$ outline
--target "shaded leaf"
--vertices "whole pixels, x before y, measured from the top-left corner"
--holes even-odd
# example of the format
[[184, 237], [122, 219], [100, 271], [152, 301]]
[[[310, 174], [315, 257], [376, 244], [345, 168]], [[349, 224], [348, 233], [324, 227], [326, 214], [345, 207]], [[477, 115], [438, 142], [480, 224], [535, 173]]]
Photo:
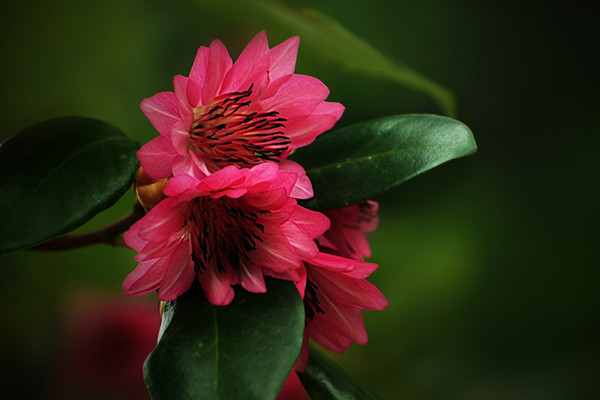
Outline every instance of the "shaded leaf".
[[140, 145], [126, 136], [117, 128], [105, 122], [81, 117], [67, 117], [47, 121], [34, 125], [6, 141], [0, 147], [0, 168], [3, 172], [0, 179], [0, 254], [28, 247], [68, 232], [83, 224], [99, 212], [109, 207], [130, 187], [137, 166], [136, 151]]
[[309, 362], [304, 373], [298, 375], [304, 387], [313, 400], [375, 400], [380, 398], [354, 380], [351, 376], [320, 352], [311, 347]]
[[451, 118], [426, 114], [407, 114], [376, 119], [352, 125], [339, 130], [326, 133], [309, 146], [297, 150], [291, 158], [303, 166], [312, 182], [315, 196], [302, 204], [313, 209], [329, 209], [356, 204], [374, 198], [413, 177], [450, 160], [474, 153], [477, 147], [471, 131], [466, 125]]
[[267, 279], [268, 291], [264, 294], [256, 294], [237, 288], [233, 302], [227, 306], [215, 306], [207, 302], [199, 286], [195, 286], [176, 300], [166, 304], [163, 316], [162, 335], [157, 346], [147, 359], [143, 370], [149, 390], [154, 400], [203, 399], [274, 399], [285, 381], [300, 351], [304, 326], [304, 306], [293, 282]]
[[437, 102], [444, 114], [451, 116], [456, 115], [456, 104], [454, 96], [449, 90], [427, 78], [409, 67], [394, 61], [346, 28], [337, 21], [313, 9], [295, 8], [280, 1], [268, 0], [257, 0], [250, 2], [243, 0], [231, 0], [227, 2], [198, 2], [202, 8], [214, 15], [220, 15], [229, 19], [239, 17], [244, 19], [238, 23], [247, 25], [252, 21], [259, 21], [260, 29], [273, 28], [291, 35], [301, 36], [303, 46], [320, 57], [350, 72], [385, 79], [410, 88], [426, 93]]

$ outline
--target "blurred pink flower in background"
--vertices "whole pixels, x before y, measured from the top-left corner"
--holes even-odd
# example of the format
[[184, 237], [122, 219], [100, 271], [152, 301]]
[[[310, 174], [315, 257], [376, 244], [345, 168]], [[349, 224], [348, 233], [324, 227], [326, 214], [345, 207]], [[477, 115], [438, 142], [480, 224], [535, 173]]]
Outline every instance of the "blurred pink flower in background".
[[66, 297], [65, 304], [61, 310], [59, 331], [58, 358], [52, 375], [51, 398], [62, 399], [79, 399], [150, 400], [143, 378], [143, 363], [155, 346], [160, 325], [160, 318], [158, 302], [151, 298], [139, 299], [119, 295], [91, 293], [86, 292]]
[[[52, 365], [50, 385], [47, 395], [48, 399], [65, 400], [106, 400], [150, 400], [143, 376], [143, 364], [147, 356], [155, 347], [160, 326], [159, 302], [154, 298], [135, 298], [105, 293], [88, 291], [65, 296], [58, 316], [57, 359]], [[308, 400], [309, 398], [293, 370], [281, 390], [278, 400]]]

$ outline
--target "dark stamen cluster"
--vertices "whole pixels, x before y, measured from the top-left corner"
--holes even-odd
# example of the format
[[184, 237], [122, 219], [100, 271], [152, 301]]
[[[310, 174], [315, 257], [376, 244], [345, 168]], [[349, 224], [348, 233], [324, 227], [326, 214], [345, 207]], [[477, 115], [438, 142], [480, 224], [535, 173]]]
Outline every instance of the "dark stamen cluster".
[[233, 92], [219, 97], [209, 106], [208, 110], [198, 112], [190, 130], [190, 141], [191, 147], [197, 155], [209, 160], [218, 167], [231, 163], [246, 166], [266, 161], [278, 162], [282, 153], [287, 151], [291, 142], [284, 132], [286, 118], [279, 117], [279, 112], [275, 111], [263, 112], [252, 105], [250, 98], [253, 92], [253, 84], [245, 91]]
[[305, 313], [306, 317], [312, 321], [317, 313], [325, 314], [325, 311], [321, 308], [319, 299], [318, 298], [318, 288], [316, 284], [311, 281], [312, 280], [307, 279], [304, 299]]
[[192, 238], [192, 259], [196, 273], [202, 273], [212, 266], [217, 268], [218, 272], [225, 272], [226, 268], [239, 269], [241, 264], [250, 260], [249, 253], [256, 250], [260, 243], [264, 242], [262, 236], [265, 231], [265, 227], [260, 221], [259, 215], [268, 212], [263, 210], [251, 210], [234, 199], [224, 198], [217, 199], [205, 198], [197, 198], [191, 203], [189, 215], [183, 224], [187, 229]]

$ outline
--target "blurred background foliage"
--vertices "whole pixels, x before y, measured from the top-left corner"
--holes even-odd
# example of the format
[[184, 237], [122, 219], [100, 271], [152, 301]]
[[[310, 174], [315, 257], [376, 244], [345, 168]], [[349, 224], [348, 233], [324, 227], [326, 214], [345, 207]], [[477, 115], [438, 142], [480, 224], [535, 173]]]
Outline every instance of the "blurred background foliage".
[[[61, 0], [3, 3], [0, 7], [0, 107], [0, 139], [5, 139], [33, 123], [58, 116], [79, 115], [107, 120], [143, 144], [157, 135], [139, 109], [139, 101], [160, 91], [171, 90], [173, 75], [188, 73], [197, 48], [218, 37], [227, 45], [234, 59], [254, 33], [266, 28], [272, 46], [306, 28], [273, 17], [273, 9], [309, 7], [333, 19], [386, 56], [449, 89], [457, 98], [458, 118], [471, 127], [480, 146], [477, 155], [442, 166], [402, 186], [380, 199], [380, 228], [372, 236], [373, 260], [382, 266], [371, 278], [391, 301], [386, 311], [364, 313], [371, 342], [332, 357], [356, 378], [384, 398], [427, 400], [478, 399], [596, 399], [600, 394], [599, 304], [597, 239], [598, 215], [598, 64], [594, 61], [598, 46], [598, 11], [573, 2], [438, 0], [408, 1], [342, 1], [230, 2], [134, 0], [93, 2]], [[19, 398], [52, 398], [57, 362], [64, 358], [65, 319], [73, 302], [87, 293], [115, 296], [125, 302], [119, 283], [135, 265], [132, 250], [96, 246], [60, 253], [17, 252], [0, 258], [0, 340], [0, 385], [4, 393], [20, 393]], [[441, 113], [445, 110], [429, 93], [388, 77], [338, 64], [320, 50], [319, 34], [303, 33], [296, 72], [317, 76], [331, 88], [330, 100], [343, 102], [347, 108], [338, 126], [386, 115], [411, 112]], [[135, 200], [131, 193], [80, 229], [96, 228], [127, 213]], [[113, 384], [111, 389], [96, 398], [134, 398]], [[359, 46], [356, 55], [372, 61]]]

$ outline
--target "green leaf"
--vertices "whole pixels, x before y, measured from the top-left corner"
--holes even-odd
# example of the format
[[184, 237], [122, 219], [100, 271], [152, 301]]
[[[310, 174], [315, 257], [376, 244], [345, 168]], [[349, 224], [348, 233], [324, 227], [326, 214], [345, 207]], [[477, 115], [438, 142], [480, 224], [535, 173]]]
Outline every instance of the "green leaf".
[[293, 282], [267, 279], [268, 292], [264, 294], [256, 294], [237, 288], [233, 302], [227, 306], [215, 306], [209, 303], [197, 285], [176, 300], [166, 304], [163, 316], [162, 335], [157, 346], [147, 359], [144, 368], [145, 378], [153, 400], [206, 399], [274, 399], [285, 381], [300, 351], [304, 326], [304, 306]]
[[304, 387], [310, 396], [312, 400], [359, 400], [380, 399], [377, 396], [359, 384], [348, 374], [337, 365], [321, 353], [313, 348], [311, 348], [309, 362], [304, 373], [298, 375]]
[[68, 232], [81, 225], [96, 214], [112, 205], [130, 186], [137, 167], [136, 151], [140, 145], [126, 136], [117, 128], [105, 122], [81, 117], [67, 117], [47, 121], [34, 125], [6, 141], [0, 147], [0, 197], [0, 254], [28, 247]]
[[339, 130], [327, 133], [308, 146], [297, 150], [291, 158], [303, 166], [312, 182], [315, 194], [313, 198], [302, 204], [313, 209], [327, 209], [348, 206], [372, 199], [411, 178], [450, 160], [474, 153], [477, 147], [471, 131], [465, 124], [450, 118], [436, 115], [420, 114], [409, 114], [381, 118], [352, 125]]
[[349, 72], [385, 79], [426, 93], [437, 102], [443, 113], [449, 116], [456, 116], [456, 102], [453, 94], [447, 89], [408, 67], [389, 58], [363, 39], [357, 36], [337, 21], [313, 9], [295, 8], [280, 1], [268, 0], [257, 0], [250, 2], [243, 0], [230, 0], [226, 2], [197, 2], [204, 10], [214, 15], [219, 15], [228, 19], [241, 17], [239, 24], [249, 25], [251, 21], [256, 21], [260, 29], [271, 28], [301, 37], [303, 46], [320, 57]]

